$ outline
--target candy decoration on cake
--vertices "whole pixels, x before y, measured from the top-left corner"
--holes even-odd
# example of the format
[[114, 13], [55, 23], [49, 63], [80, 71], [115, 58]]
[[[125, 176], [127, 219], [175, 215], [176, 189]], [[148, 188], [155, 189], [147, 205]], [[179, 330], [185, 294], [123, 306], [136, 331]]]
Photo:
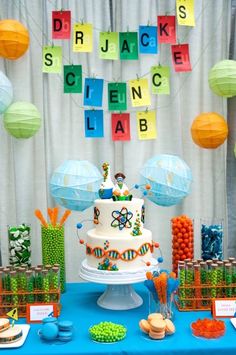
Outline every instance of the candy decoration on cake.
[[104, 270], [113, 271], [117, 271], [119, 270], [117, 266], [110, 261], [109, 258], [106, 258], [102, 261], [104, 262], [99, 263], [98, 270]]
[[30, 230], [30, 226], [29, 226], [25, 224], [22, 224], [18, 226], [9, 226], [8, 229], [9, 251], [9, 259], [10, 265], [15, 266], [20, 266], [21, 264], [25, 264], [29, 266], [31, 265], [31, 251]]
[[[71, 213], [71, 210], [66, 210], [60, 220], [58, 222], [58, 215], [59, 211], [58, 206], [52, 209], [48, 209], [48, 211], [50, 222], [48, 223], [43, 216], [40, 210], [35, 210], [35, 216], [40, 220], [41, 224], [42, 250], [42, 257], [44, 265], [48, 265], [59, 264], [60, 268], [60, 280], [61, 292], [65, 292], [65, 260], [64, 237], [64, 224], [66, 220]], [[44, 279], [44, 287], [48, 289], [48, 282]]]
[[108, 199], [112, 198], [114, 185], [111, 179], [110, 172], [110, 166], [108, 163], [104, 163], [102, 166], [104, 172], [103, 174], [104, 180], [101, 185], [99, 191], [99, 197], [103, 199]]
[[143, 167], [140, 171], [141, 178], [141, 182], [140, 187], [141, 191], [146, 192], [144, 186], [149, 186], [150, 188], [146, 195], [148, 199], [158, 205], [163, 206], [171, 206], [179, 204], [189, 193], [192, 179], [192, 174], [190, 169], [186, 163], [181, 159], [178, 156], [162, 154], [153, 157], [146, 162]]
[[132, 196], [130, 193], [128, 188], [124, 182], [125, 176], [123, 173], [120, 172], [115, 175], [116, 182], [115, 186], [113, 190], [113, 195], [112, 197], [114, 201], [122, 201], [127, 200], [125, 201], [130, 201], [132, 200]]
[[201, 256], [203, 260], [214, 259], [222, 260], [223, 258], [223, 224], [222, 222], [214, 223], [213, 224], [204, 222], [201, 226]]
[[99, 210], [95, 205], [94, 210], [94, 221], [93, 219], [94, 224], [98, 224], [99, 223], [99, 219], [100, 211]]
[[121, 230], [124, 228], [130, 228], [132, 227], [132, 223], [129, 221], [132, 219], [133, 215], [134, 214], [125, 207], [121, 207], [123, 208], [120, 211], [118, 210], [112, 212], [112, 217], [114, 218], [111, 223], [111, 226], [115, 228], [119, 227], [119, 230]]
[[131, 235], [136, 236], [141, 235], [142, 233], [140, 228], [141, 226], [140, 220], [139, 213], [137, 213], [137, 217], [134, 223], [133, 230], [132, 229]]
[[101, 322], [98, 324], [94, 325], [89, 328], [89, 332], [91, 339], [98, 342], [109, 343], [119, 341], [125, 338], [126, 336], [127, 329], [122, 325], [110, 322], [104, 321], [106, 322]]

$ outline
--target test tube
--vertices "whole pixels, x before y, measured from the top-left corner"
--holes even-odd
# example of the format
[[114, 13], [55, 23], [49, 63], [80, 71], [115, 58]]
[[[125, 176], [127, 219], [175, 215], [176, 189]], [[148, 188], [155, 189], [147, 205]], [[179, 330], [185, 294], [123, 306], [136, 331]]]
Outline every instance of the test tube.
[[43, 286], [43, 280], [42, 271], [41, 267], [36, 267], [35, 270], [35, 288], [37, 291], [37, 301], [42, 302], [43, 300], [42, 294]]
[[50, 288], [50, 275], [47, 269], [43, 269], [42, 272], [42, 276], [43, 280], [42, 278], [43, 288], [43, 300], [45, 303], [49, 303], [50, 301], [50, 296], [49, 292]]
[[203, 306], [206, 306], [207, 304], [207, 300], [203, 300], [207, 297], [207, 288], [205, 288], [202, 286], [207, 284], [207, 266], [206, 262], [202, 261], [201, 263], [200, 261], [200, 269], [201, 283], [202, 287], [201, 288], [201, 295], [203, 299], [202, 303]]
[[31, 270], [27, 270], [26, 272], [27, 288], [27, 303], [34, 303], [35, 298], [34, 291], [34, 280], [33, 271]]
[[180, 307], [183, 308], [185, 307], [185, 301], [184, 301], [186, 296], [185, 291], [185, 265], [179, 263], [179, 272], [178, 272], [180, 284], [179, 297], [180, 295]]
[[197, 309], [200, 308], [201, 304], [201, 292], [200, 288], [201, 282], [200, 265], [198, 264], [194, 264], [194, 277], [195, 295], [195, 300], [196, 298], [195, 304]]
[[18, 294], [18, 284], [17, 277], [17, 273], [14, 269], [14, 271], [10, 271], [10, 286], [12, 294], [12, 303], [14, 306], [18, 305], [19, 301]]
[[226, 297], [232, 297], [232, 287], [229, 286], [232, 284], [232, 265], [230, 263], [226, 263], [225, 266], [225, 285], [227, 286], [225, 291]]
[[11, 303], [11, 297], [10, 295], [6, 295], [8, 294], [6, 293], [11, 291], [10, 274], [10, 269], [8, 268], [4, 268], [3, 285], [4, 292], [5, 294], [4, 299], [4, 303], [9, 304]]
[[[194, 277], [193, 264], [192, 262], [188, 262], [186, 265], [186, 270], [185, 274], [186, 280], [186, 287], [187, 285], [186, 293], [187, 299], [193, 297], [193, 285]], [[190, 300], [187, 302], [190, 307], [192, 307], [192, 300]]]
[[59, 268], [57, 267], [53, 267], [52, 269], [51, 278], [50, 289], [56, 293], [54, 293], [51, 294], [51, 300], [55, 302], [58, 301], [58, 292], [60, 284], [60, 279]]
[[233, 291], [233, 295], [235, 298], [236, 294], [236, 261], [233, 261], [232, 264], [232, 283], [234, 284]]
[[218, 267], [217, 268], [217, 286], [218, 284], [217, 291], [217, 297], [221, 297], [223, 294], [223, 272], [224, 266], [223, 262], [218, 260], [217, 263]]
[[210, 280], [211, 287], [210, 294], [211, 298], [216, 298], [217, 294], [216, 285], [217, 287], [217, 269], [218, 265], [213, 263], [212, 265], [211, 263]]

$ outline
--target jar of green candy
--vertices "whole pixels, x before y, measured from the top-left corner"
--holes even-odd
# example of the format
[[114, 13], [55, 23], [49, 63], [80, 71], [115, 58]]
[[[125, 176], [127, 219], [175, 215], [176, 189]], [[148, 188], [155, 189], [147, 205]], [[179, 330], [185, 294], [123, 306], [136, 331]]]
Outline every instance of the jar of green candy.
[[14, 226], [9, 226], [8, 229], [9, 251], [9, 261], [12, 266], [19, 266], [26, 263], [27, 267], [31, 265], [31, 243], [30, 230], [30, 226], [25, 224], [20, 224], [22, 225]]
[[55, 264], [59, 264], [60, 268], [60, 284], [61, 292], [65, 292], [65, 258], [64, 235], [64, 227], [59, 225], [53, 226], [50, 224], [46, 227], [42, 226], [41, 232], [42, 240], [42, 256], [44, 265], [50, 264], [51, 265]]

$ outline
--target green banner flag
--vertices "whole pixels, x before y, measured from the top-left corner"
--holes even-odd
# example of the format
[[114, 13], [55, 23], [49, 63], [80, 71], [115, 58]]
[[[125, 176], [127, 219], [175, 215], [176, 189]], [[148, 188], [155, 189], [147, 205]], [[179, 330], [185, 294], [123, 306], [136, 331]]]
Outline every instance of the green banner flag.
[[62, 63], [62, 47], [60, 46], [56, 46], [48, 47], [50, 46], [47, 46], [43, 47], [43, 70], [41, 70], [45, 73], [61, 73]]
[[167, 66], [154, 66], [151, 68], [152, 84], [152, 93], [155, 94], [162, 94], [169, 95], [170, 93], [169, 76], [170, 78], [170, 68]]
[[82, 93], [82, 66], [80, 65], [64, 65], [64, 93]]
[[127, 100], [126, 87], [126, 83], [108, 83], [108, 107], [109, 111], [125, 111], [127, 108]]
[[101, 59], [116, 60], [118, 59], [118, 40], [119, 42], [118, 36], [118, 32], [100, 32], [99, 43], [99, 56]]
[[137, 60], [138, 58], [138, 33], [136, 32], [121, 32], [119, 33], [120, 53], [120, 59], [123, 60]]

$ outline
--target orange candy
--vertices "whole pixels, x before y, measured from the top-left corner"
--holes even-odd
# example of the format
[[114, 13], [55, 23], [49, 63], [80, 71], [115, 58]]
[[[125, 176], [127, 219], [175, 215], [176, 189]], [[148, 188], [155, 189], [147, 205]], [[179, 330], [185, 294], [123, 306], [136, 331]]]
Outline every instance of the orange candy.
[[199, 319], [191, 324], [192, 331], [195, 336], [199, 336], [207, 338], [217, 338], [225, 334], [225, 324], [223, 321], [219, 320], [204, 318], [203, 320]]

